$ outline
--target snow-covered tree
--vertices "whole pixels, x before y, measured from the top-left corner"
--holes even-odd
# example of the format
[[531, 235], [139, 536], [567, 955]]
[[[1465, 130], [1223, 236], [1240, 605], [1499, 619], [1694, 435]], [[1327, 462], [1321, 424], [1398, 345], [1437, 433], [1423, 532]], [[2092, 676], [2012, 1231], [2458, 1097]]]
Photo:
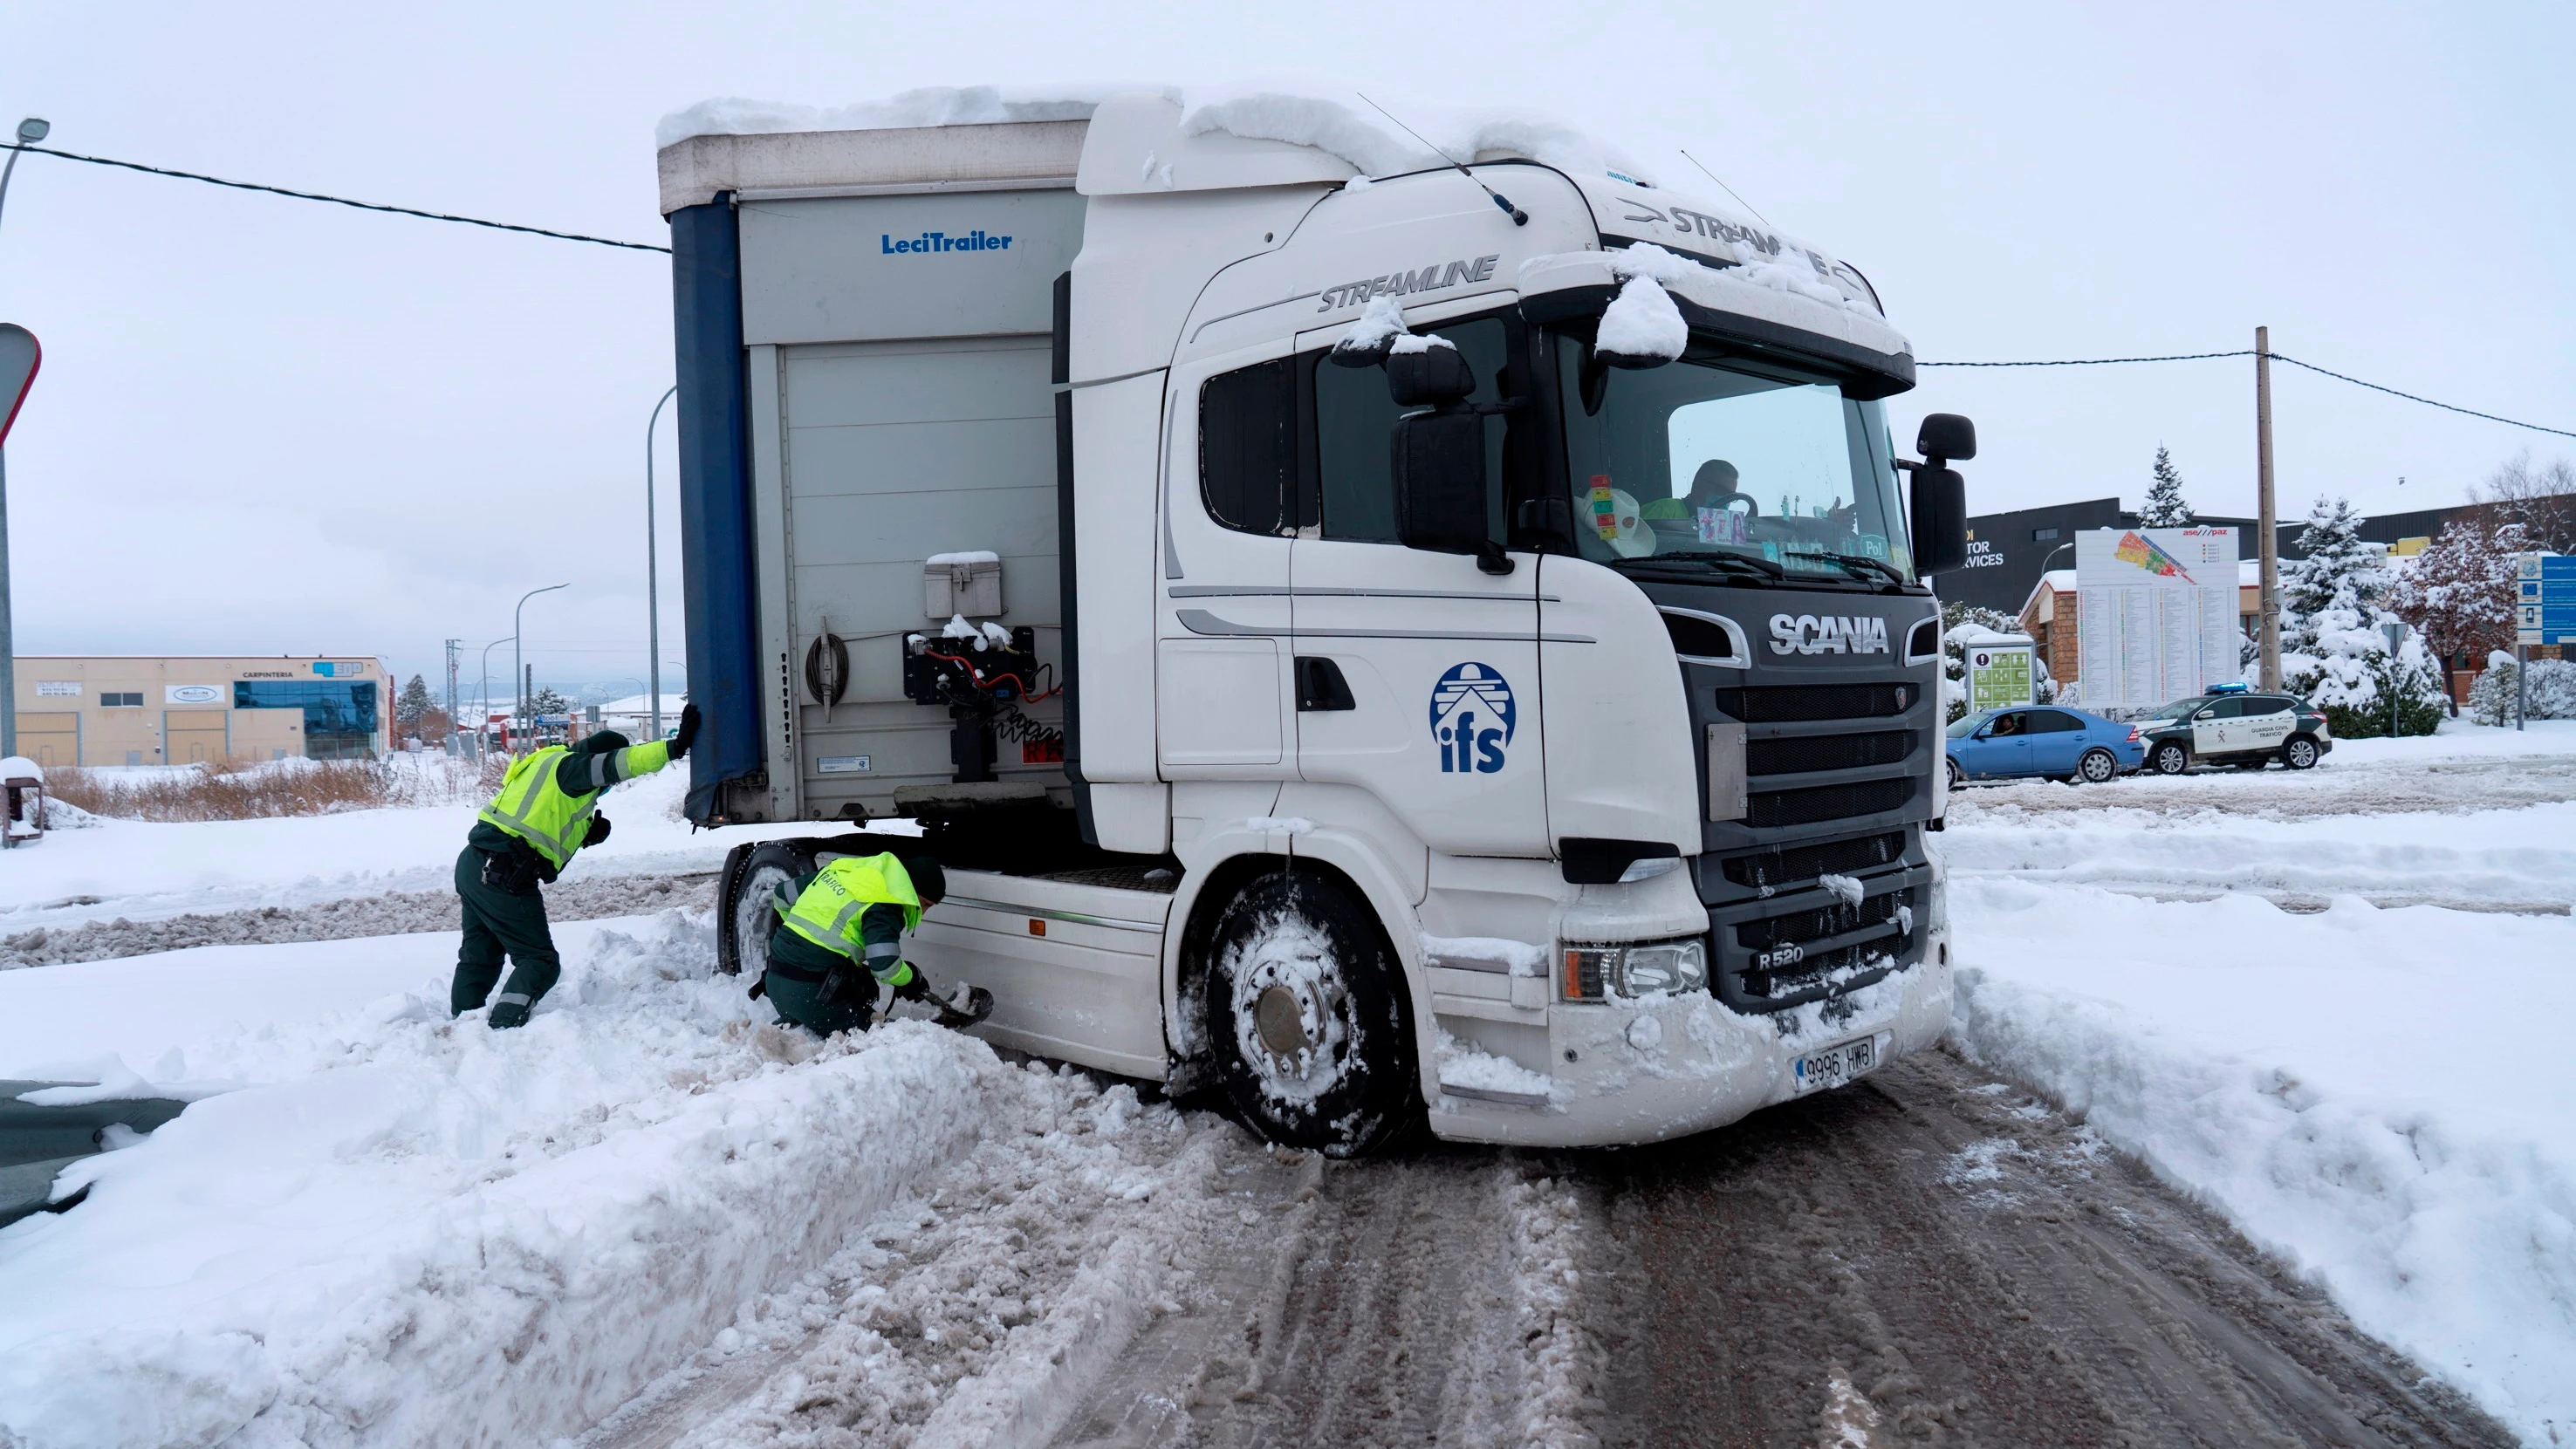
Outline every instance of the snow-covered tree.
[[2424, 634], [2429, 649], [2443, 660], [2464, 654], [2480, 658], [2488, 651], [2511, 646], [2514, 639], [2515, 553], [2522, 550], [2523, 526], [2517, 522], [2495, 523], [2495, 509], [2483, 508], [2447, 523], [2437, 537], [2390, 586], [2385, 600], [2390, 609]]
[[2495, 469], [2484, 483], [2469, 489], [2472, 502], [2495, 504], [2508, 520], [2524, 525], [2525, 549], [2576, 553], [2576, 465], [2563, 458], [2536, 465], [2527, 450]]
[[539, 716], [558, 716], [570, 714], [574, 708], [570, 700], [550, 685], [538, 686], [530, 706], [532, 713]]
[[2323, 711], [2338, 738], [2378, 737], [2391, 733], [2391, 698], [2396, 700], [2396, 733], [2430, 734], [2448, 703], [2442, 673], [2421, 632], [2409, 630], [2393, 654], [2381, 627], [2399, 618], [2383, 606], [2390, 580], [2379, 548], [2358, 537], [2365, 520], [2346, 500], [2319, 498], [2299, 542], [2306, 555], [2284, 571], [2282, 586], [2283, 683]]
[[425, 714], [436, 707], [422, 676], [416, 672], [398, 694], [394, 708], [396, 722], [406, 733], [415, 730]]
[[2138, 514], [2138, 526], [2142, 528], [2171, 528], [2190, 527], [2196, 516], [2182, 495], [2182, 481], [2171, 461], [2167, 447], [2159, 444], [2153, 466], [2153, 481], [2144, 505]]
[[2348, 610], [2366, 623], [2388, 585], [2380, 547], [2361, 540], [2358, 532], [2368, 522], [2346, 499], [2319, 497], [2298, 542], [2304, 556], [2281, 570], [2282, 647], [2284, 654], [2312, 652], [2327, 610]]

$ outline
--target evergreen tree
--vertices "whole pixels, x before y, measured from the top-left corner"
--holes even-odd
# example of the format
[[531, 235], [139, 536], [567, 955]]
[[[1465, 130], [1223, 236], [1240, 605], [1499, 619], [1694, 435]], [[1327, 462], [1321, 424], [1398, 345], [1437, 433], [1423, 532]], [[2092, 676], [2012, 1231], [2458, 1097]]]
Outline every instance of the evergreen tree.
[[574, 710], [570, 700], [550, 685], [541, 685], [531, 701], [531, 712], [538, 716], [567, 716]]
[[2144, 506], [2137, 517], [2140, 528], [2175, 528], [2192, 526], [2195, 516], [2182, 494], [2182, 481], [2170, 458], [2168, 448], [2159, 444], [2153, 466], [2153, 481]]
[[2377, 603], [2387, 584], [2380, 550], [2359, 538], [2359, 529], [2368, 521], [2343, 498], [2318, 497], [2298, 542], [2304, 556], [2285, 567], [2281, 574], [2282, 646], [2284, 654], [2313, 652], [2329, 610], [2344, 610], [2354, 616], [2344, 627], [2360, 627]]
[[417, 730], [425, 715], [436, 708], [422, 675], [415, 673], [399, 693], [394, 708], [396, 723], [408, 732]]

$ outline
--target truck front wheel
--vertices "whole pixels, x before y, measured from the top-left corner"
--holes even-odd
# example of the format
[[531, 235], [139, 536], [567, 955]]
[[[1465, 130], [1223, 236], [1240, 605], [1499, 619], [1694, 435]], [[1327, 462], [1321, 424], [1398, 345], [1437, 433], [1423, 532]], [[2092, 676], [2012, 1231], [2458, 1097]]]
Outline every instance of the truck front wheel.
[[1418, 1100], [1415, 1057], [1398, 965], [1369, 912], [1338, 885], [1310, 871], [1285, 870], [1252, 881], [1229, 903], [1214, 932], [1204, 985], [1211, 1050], [1229, 1099], [1244, 1123], [1271, 1142], [1350, 1158], [1382, 1144], [1413, 1117]]
[[775, 888], [812, 869], [811, 857], [793, 842], [775, 841], [737, 846], [727, 859], [720, 881], [718, 965], [722, 972], [760, 977], [766, 971], [768, 937], [777, 919], [771, 901]]

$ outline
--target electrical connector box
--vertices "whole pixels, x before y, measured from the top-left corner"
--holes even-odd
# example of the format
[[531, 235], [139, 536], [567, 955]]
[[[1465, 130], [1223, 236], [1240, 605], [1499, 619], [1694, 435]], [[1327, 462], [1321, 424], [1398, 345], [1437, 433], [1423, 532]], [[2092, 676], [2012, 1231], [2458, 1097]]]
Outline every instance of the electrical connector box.
[[972, 618], [991, 618], [1004, 614], [1003, 571], [999, 558], [989, 553], [937, 555], [925, 563], [924, 580], [925, 617], [941, 620], [960, 615]]

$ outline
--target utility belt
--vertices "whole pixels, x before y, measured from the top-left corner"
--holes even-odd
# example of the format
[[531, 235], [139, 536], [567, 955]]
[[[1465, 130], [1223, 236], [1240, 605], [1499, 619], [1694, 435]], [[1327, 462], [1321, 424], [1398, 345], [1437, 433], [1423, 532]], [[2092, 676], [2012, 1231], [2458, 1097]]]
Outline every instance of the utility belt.
[[514, 841], [512, 849], [502, 852], [482, 851], [483, 859], [480, 875], [483, 885], [509, 894], [522, 896], [538, 894], [541, 882], [551, 881], [555, 874], [530, 846]]

